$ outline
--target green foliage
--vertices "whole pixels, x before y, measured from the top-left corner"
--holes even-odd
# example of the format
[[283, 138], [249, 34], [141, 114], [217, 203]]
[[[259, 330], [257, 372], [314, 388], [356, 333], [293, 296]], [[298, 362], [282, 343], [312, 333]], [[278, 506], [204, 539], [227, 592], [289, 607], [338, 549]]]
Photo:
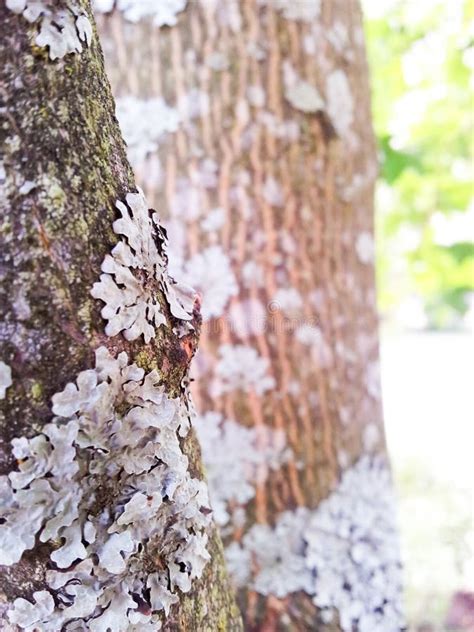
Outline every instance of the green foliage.
[[[472, 71], [474, 65], [474, 4], [468, 0], [420, 0], [416, 3], [403, 0], [392, 0], [382, 3], [372, 0], [365, 0], [367, 44], [372, 77], [374, 124], [380, 151], [380, 176], [376, 201], [377, 215], [379, 305], [385, 317], [396, 317], [400, 307], [414, 299], [422, 311], [427, 325], [433, 328], [460, 327], [474, 290], [474, 250], [472, 243], [474, 228], [474, 209], [472, 179], [473, 112]], [[408, 317], [404, 324], [414, 324]]]

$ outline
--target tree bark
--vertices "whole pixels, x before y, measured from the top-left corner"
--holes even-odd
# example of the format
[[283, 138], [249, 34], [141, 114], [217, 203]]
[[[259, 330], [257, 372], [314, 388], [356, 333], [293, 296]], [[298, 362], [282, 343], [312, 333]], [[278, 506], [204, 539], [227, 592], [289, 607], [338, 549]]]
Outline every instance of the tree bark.
[[44, 3], [39, 14], [31, 4], [11, 1], [0, 5], [1, 188], [0, 415], [0, 479], [2, 495], [0, 529], [0, 628], [7, 630], [159, 630], [241, 630], [241, 622], [226, 575], [220, 539], [210, 517], [196, 436], [187, 430], [190, 407], [186, 390], [188, 367], [196, 347], [200, 325], [198, 305], [167, 276], [166, 236], [136, 188], [114, 112], [114, 106], [89, 1]]
[[[200, 415], [198, 427], [210, 481], [211, 501], [222, 528], [230, 569], [237, 584], [246, 630], [401, 630], [399, 567], [381, 409], [376, 302], [374, 283], [373, 196], [376, 162], [370, 111], [370, 95], [360, 8], [355, 0], [204, 2], [176, 3], [174, 15], [164, 17], [157, 8], [138, 14], [116, 11], [99, 19], [108, 70], [137, 180], [163, 213], [175, 246], [173, 272], [202, 292], [204, 323], [193, 390]], [[369, 544], [377, 561], [371, 571], [367, 557], [351, 566], [352, 533], [359, 532], [363, 513], [374, 522], [359, 539]], [[325, 550], [336, 551], [339, 530], [346, 552], [324, 559]]]

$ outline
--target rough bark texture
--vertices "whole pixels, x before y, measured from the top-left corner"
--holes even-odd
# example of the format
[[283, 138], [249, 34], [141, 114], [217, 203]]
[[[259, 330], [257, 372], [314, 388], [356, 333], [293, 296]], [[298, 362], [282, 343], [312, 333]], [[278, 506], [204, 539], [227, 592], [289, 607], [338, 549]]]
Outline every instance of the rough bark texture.
[[[103, 345], [115, 356], [125, 349], [130, 360], [147, 371], [156, 368], [169, 397], [182, 396], [182, 384], [197, 342], [198, 319], [195, 315], [196, 331], [180, 339], [173, 331], [173, 317], [168, 313], [167, 322], [147, 346], [141, 339], [129, 343], [120, 335], [110, 338], [104, 334], [105, 323], [99, 312], [103, 304], [90, 295], [92, 285], [99, 279], [101, 262], [118, 240], [111, 225], [118, 216], [114, 203], [136, 188], [114, 112], [114, 105], [96, 32], [90, 47], [52, 62], [46, 49], [38, 47], [33, 41], [38, 28], [0, 3], [0, 74], [2, 174], [1, 229], [0, 360], [12, 368], [12, 382], [0, 404], [0, 473], [5, 475], [17, 467], [9, 442], [16, 436], [33, 437], [52, 419], [51, 398], [83, 370], [93, 366], [94, 350]], [[179, 606], [173, 606], [164, 628], [172, 630], [239, 630], [242, 626], [227, 583], [219, 537], [212, 526], [208, 548], [213, 558], [189, 594], [181, 596]], [[57, 543], [38, 544], [33, 550], [26, 551], [19, 563], [0, 569], [0, 601], [3, 615], [16, 597], [31, 599], [32, 592], [45, 589], [45, 572], [52, 566], [48, 556]], [[183, 442], [193, 476], [201, 476], [201, 457], [195, 438], [190, 434]], [[89, 2], [82, 0], [78, 5], [91, 16]]]
[[[337, 487], [342, 475], [365, 454], [385, 454], [379, 382], [377, 321], [374, 284], [372, 200], [376, 163], [361, 13], [357, 2], [350, 0], [313, 2], [227, 1], [220, 3], [190, 1], [184, 11], [176, 13], [176, 25], [157, 28], [149, 17], [134, 25], [117, 11], [99, 20], [109, 74], [138, 181], [162, 212], [176, 248], [176, 271], [202, 292], [204, 320], [194, 393], [199, 412], [204, 450], [209, 442], [209, 476], [215, 476], [214, 503], [219, 505], [226, 546], [245, 538], [255, 524], [276, 525], [283, 511], [304, 507], [313, 510]], [[325, 623], [309, 597], [299, 590], [278, 595], [246, 581], [238, 596], [247, 630], [352, 629], [352, 623]], [[211, 452], [225, 451], [229, 470], [238, 462], [253, 491], [217, 489], [225, 471]], [[210, 440], [205, 426], [218, 419], [222, 442]], [[235, 441], [225, 441], [224, 432], [234, 421]], [[241, 426], [256, 432], [239, 444]], [[376, 630], [400, 629], [388, 622]], [[284, 564], [275, 571], [284, 577], [288, 570]], [[219, 295], [220, 309], [213, 301]]]

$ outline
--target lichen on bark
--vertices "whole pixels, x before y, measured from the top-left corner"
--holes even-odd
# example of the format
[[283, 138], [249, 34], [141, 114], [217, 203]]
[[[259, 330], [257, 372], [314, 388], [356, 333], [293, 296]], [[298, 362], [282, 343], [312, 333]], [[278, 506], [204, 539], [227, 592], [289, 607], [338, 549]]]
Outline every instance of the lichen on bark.
[[[175, 333], [176, 319], [168, 312], [167, 323], [146, 346], [141, 339], [127, 342], [121, 335], [110, 338], [105, 335], [100, 303], [89, 294], [94, 283], [99, 279], [101, 262], [118, 240], [111, 226], [118, 216], [114, 203], [136, 189], [114, 113], [114, 104], [104, 71], [102, 55], [96, 32], [88, 49], [52, 62], [46, 50], [35, 45], [37, 27], [0, 5], [0, 90], [1, 108], [0, 139], [2, 150], [0, 176], [2, 218], [0, 222], [1, 255], [0, 268], [0, 361], [12, 368], [12, 381], [0, 403], [0, 474], [7, 474], [18, 467], [10, 449], [13, 437], [33, 438], [52, 420], [51, 397], [58, 393], [82, 371], [94, 366], [94, 350], [103, 345], [115, 357], [125, 350], [130, 360], [149, 372], [158, 369], [160, 382], [169, 397], [183, 396], [183, 383], [198, 340], [199, 315], [193, 314], [194, 329], [181, 338]], [[203, 575], [165, 625], [170, 629], [212, 629], [240, 630], [241, 624], [227, 582], [220, 542], [216, 530], [211, 528], [209, 547], [212, 557]], [[45, 589], [45, 574], [50, 565], [50, 553], [59, 543], [40, 544], [0, 575], [0, 617], [4, 617], [13, 600], [20, 597], [33, 601], [32, 594]], [[192, 435], [181, 442], [192, 472], [200, 472], [200, 455]], [[93, 20], [89, 2], [82, 0], [75, 4]]]

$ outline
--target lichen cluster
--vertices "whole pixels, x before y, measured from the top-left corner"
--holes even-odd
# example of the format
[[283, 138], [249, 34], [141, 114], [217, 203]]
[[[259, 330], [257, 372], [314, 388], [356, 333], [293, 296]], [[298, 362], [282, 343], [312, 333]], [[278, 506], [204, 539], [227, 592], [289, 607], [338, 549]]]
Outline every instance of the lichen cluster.
[[63, 8], [43, 0], [6, 0], [6, 6], [15, 13], [20, 14], [31, 24], [39, 23], [39, 31], [35, 39], [36, 46], [49, 48], [49, 55], [52, 60], [61, 58], [70, 53], [81, 53], [84, 44], [89, 46], [92, 39], [92, 26], [85, 12], [73, 2], [66, 4]]
[[37, 607], [24, 599], [16, 599], [8, 617], [23, 629], [55, 632], [60, 629], [85, 629], [94, 631], [160, 629], [159, 611], [168, 614], [170, 606], [178, 600], [177, 590], [190, 591], [192, 579], [200, 576], [209, 556], [206, 550], [207, 536], [204, 530], [211, 519], [206, 484], [190, 476], [187, 457], [182, 452], [179, 437], [186, 435], [189, 427], [188, 411], [179, 399], [169, 399], [159, 384], [160, 376], [156, 370], [146, 373], [134, 363], [130, 364], [124, 351], [115, 359], [103, 346], [96, 350], [95, 368], [81, 372], [76, 379], [53, 397], [53, 419], [39, 434], [30, 439], [23, 437], [12, 440], [18, 470], [0, 478], [2, 497], [2, 521], [0, 526], [1, 564], [16, 564], [26, 549], [34, 548], [37, 538], [51, 547], [50, 557], [54, 569], [47, 572], [49, 590], [36, 593]]
[[[48, 556], [50, 569], [46, 573], [47, 589], [33, 593], [34, 602], [19, 597], [8, 612], [9, 623], [32, 632], [56, 632], [60, 630], [89, 630], [93, 632], [157, 630], [173, 604], [179, 601], [178, 590], [189, 592], [193, 578], [200, 577], [209, 555], [206, 549], [211, 512], [205, 483], [191, 476], [181, 442], [190, 428], [190, 413], [185, 397], [171, 399], [166, 393], [157, 369], [145, 372], [123, 352], [115, 356], [103, 346], [95, 350], [95, 367], [84, 371], [52, 397], [52, 419], [33, 437], [18, 437], [12, 440], [12, 452], [18, 467], [7, 476], [0, 477], [0, 564], [11, 566], [19, 562], [25, 552], [42, 544]], [[120, 240], [103, 262], [101, 277], [90, 293], [105, 303], [102, 314], [107, 321], [106, 334], [134, 340], [142, 335], [146, 343], [154, 337], [159, 326], [166, 323], [182, 333], [192, 328], [194, 292], [175, 283], [167, 274], [166, 236], [159, 225], [157, 215], [149, 211], [142, 193], [128, 193], [125, 202], [116, 202], [121, 216], [112, 225]], [[10, 367], [2, 362], [0, 366], [0, 396], [12, 383]]]
[[263, 595], [275, 595], [282, 598], [293, 592], [303, 591], [312, 596], [324, 622], [332, 622], [337, 612], [341, 629], [346, 632], [356, 629], [361, 632], [399, 632], [405, 627], [402, 612], [401, 569], [394, 507], [395, 502], [389, 470], [384, 458], [364, 456], [351, 468], [345, 471], [338, 487], [314, 510], [303, 508], [284, 512], [278, 517], [274, 527], [267, 525], [254, 525], [244, 536], [240, 544], [234, 542], [227, 549], [226, 554], [229, 570], [238, 586], [247, 585]]
[[157, 327], [168, 323], [159, 299], [160, 293], [165, 297], [171, 313], [174, 317], [186, 321], [193, 319], [194, 291], [186, 286], [177, 284], [166, 275], [166, 238], [159, 226], [157, 213], [150, 214], [143, 193], [127, 193], [125, 204], [119, 200], [116, 205], [122, 217], [113, 223], [114, 231], [121, 236], [121, 240], [105, 258], [101, 266], [103, 272], [98, 283], [94, 284], [91, 293], [93, 297], [102, 300], [105, 304], [101, 312], [104, 319], [108, 321], [105, 331], [108, 336], [114, 336], [122, 332], [126, 340], [135, 340], [142, 335], [147, 344], [155, 335]]
[[197, 432], [206, 468], [210, 497], [216, 522], [222, 527], [230, 522], [236, 524], [245, 505], [255, 496], [255, 484], [264, 482], [273, 470], [277, 469], [291, 457], [291, 451], [287, 446], [285, 433], [265, 426], [248, 428], [232, 420], [222, 418], [221, 414], [214, 412], [209, 412], [196, 418], [193, 424]]

